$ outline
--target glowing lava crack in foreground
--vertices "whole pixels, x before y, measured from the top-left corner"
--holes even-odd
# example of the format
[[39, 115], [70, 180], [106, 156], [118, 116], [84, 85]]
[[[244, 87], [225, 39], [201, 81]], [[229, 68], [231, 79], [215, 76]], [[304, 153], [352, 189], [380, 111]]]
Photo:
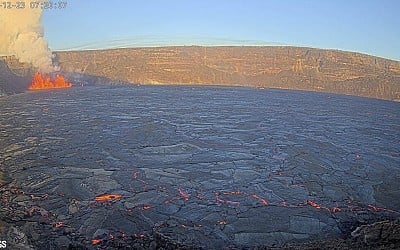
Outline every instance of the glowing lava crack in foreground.
[[57, 75], [53, 81], [50, 77], [43, 76], [41, 73], [37, 72], [34, 76], [32, 80], [32, 82], [28, 89], [31, 90], [55, 89], [58, 88], [68, 88], [72, 87], [72, 83], [67, 82], [63, 76]]

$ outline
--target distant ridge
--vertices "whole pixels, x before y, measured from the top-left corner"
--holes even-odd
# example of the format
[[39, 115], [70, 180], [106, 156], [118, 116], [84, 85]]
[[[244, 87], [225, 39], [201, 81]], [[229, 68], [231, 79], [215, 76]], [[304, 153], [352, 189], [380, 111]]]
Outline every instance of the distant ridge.
[[144, 84], [206, 84], [251, 86], [269, 88], [278, 88], [319, 91], [370, 97], [393, 100], [400, 99], [400, 62], [353, 52], [286, 46], [218, 46], [212, 47], [190, 46], [168, 47], [128, 48], [121, 49], [57, 52], [58, 59], [63, 70], [68, 71], [74, 70], [92, 75], [102, 76], [115, 80], [120, 80]]
[[276, 88], [317, 91], [369, 97], [392, 100], [400, 100], [400, 62], [354, 52], [300, 47], [282, 46], [172, 46], [166, 47], [130, 48], [78, 51], [60, 51], [55, 53], [62, 71], [79, 73], [106, 78], [117, 81], [145, 84], [168, 84], [231, 85], [250, 86], [262, 88]]

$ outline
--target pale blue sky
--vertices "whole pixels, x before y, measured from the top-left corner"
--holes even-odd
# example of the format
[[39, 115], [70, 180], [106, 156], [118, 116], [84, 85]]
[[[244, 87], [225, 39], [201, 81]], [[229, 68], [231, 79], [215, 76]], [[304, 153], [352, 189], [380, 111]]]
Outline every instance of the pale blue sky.
[[91, 49], [113, 47], [175, 45], [287, 45], [337, 49], [355, 51], [392, 59], [400, 60], [400, 0], [196, 0], [123, 0], [62, 0], [67, 2], [67, 8], [62, 10], [44, 10], [43, 21], [45, 36], [52, 50], [77, 49]]

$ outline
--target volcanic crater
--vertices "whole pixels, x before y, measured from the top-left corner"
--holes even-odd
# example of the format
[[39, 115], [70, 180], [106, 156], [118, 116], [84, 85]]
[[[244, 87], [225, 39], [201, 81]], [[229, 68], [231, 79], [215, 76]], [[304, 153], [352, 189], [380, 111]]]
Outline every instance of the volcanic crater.
[[[370, 247], [384, 236], [367, 234], [364, 228], [354, 231], [359, 225], [398, 218], [400, 213], [400, 194], [397, 187], [400, 174], [399, 126], [400, 122], [399, 103], [388, 101], [332, 94], [237, 87], [154, 86], [116, 87], [78, 86], [67, 89], [28, 92], [0, 99], [2, 110], [0, 114], [0, 168], [6, 176], [1, 178], [0, 239], [6, 238], [10, 247], [43, 249], [80, 248], [84, 249], [131, 248], [201, 248], [210, 249], [254, 247], [279, 248], [315, 240], [345, 239], [353, 231], [354, 239]], [[398, 237], [392, 235], [385, 238], [390, 246], [398, 246]], [[375, 224], [380, 229], [387, 224]]]

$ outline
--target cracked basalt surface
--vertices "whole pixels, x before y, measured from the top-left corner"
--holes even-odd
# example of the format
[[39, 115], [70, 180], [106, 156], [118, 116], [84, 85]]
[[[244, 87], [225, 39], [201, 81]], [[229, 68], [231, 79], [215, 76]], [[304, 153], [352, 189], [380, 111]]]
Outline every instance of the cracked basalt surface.
[[[22, 248], [56, 248], [69, 246], [95, 248], [119, 247], [172, 248], [180, 246], [219, 249], [225, 247], [281, 247], [288, 243], [339, 238], [347, 234], [358, 225], [384, 219], [394, 219], [400, 216], [400, 194], [398, 182], [400, 175], [400, 104], [381, 100], [318, 93], [226, 87], [155, 86], [125, 88], [99, 87], [75, 88], [65, 90], [30, 92], [0, 99], [0, 152], [1, 184], [0, 234], [14, 246]], [[101, 195], [111, 195], [108, 200], [101, 200]]]

